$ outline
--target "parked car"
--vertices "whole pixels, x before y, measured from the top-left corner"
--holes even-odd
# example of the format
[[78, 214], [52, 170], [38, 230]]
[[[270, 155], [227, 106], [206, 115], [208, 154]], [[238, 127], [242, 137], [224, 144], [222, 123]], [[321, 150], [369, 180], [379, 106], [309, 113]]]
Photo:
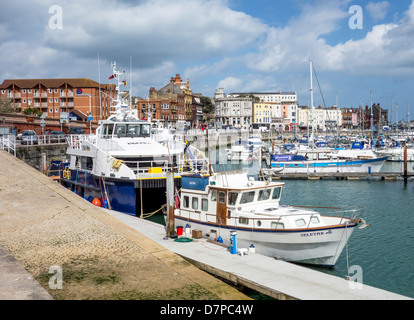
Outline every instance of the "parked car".
[[62, 131], [52, 131], [49, 133], [50, 137], [50, 141], [53, 142], [65, 142], [65, 136]]
[[21, 132], [23, 133], [18, 134], [16, 139], [21, 141], [21, 144], [31, 145], [36, 144], [38, 144], [38, 138], [34, 130], [25, 130]]
[[72, 135], [80, 134], [84, 134], [84, 132], [83, 128], [77, 127], [71, 127], [69, 131], [69, 134]]

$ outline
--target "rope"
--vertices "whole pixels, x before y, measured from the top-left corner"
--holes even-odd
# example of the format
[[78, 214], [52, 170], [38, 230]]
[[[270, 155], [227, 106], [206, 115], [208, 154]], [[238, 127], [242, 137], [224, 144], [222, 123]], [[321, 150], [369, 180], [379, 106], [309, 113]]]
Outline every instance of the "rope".
[[161, 210], [166, 207], [166, 204], [164, 205], [160, 208], [152, 212], [148, 213], [143, 213], [142, 218], [145, 219], [150, 217]]

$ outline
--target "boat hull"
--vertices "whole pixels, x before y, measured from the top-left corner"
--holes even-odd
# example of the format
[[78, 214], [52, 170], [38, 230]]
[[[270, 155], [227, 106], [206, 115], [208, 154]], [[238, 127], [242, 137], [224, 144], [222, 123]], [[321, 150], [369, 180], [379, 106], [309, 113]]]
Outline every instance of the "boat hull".
[[340, 161], [327, 160], [317, 161], [300, 161], [278, 162], [271, 162], [271, 168], [279, 171], [283, 173], [310, 173], [308, 174], [317, 173], [362, 173], [367, 174], [380, 172], [381, 169], [388, 157], [381, 158], [364, 160]]
[[[62, 185], [91, 202], [97, 197], [103, 205], [105, 199], [112, 210], [140, 217], [141, 215], [146, 216], [162, 208], [166, 201], [166, 178], [134, 180], [107, 178], [94, 175], [87, 171], [78, 169], [80, 170], [71, 170], [62, 177]], [[181, 178], [176, 178], [174, 183], [177, 187], [181, 186]]]
[[277, 258], [285, 261], [292, 262], [330, 267], [335, 265], [348, 240], [352, 234], [356, 224], [351, 224], [347, 226], [341, 226], [327, 227], [315, 229], [277, 230], [268, 230], [252, 229], [229, 226], [221, 226], [211, 223], [203, 223], [185, 218], [175, 216], [175, 226], [181, 226], [185, 227], [188, 223], [192, 230], [201, 230], [203, 237], [209, 238], [215, 240], [219, 237], [223, 238], [224, 243], [230, 245], [230, 231], [237, 231], [237, 248], [248, 248], [253, 244], [256, 252], [268, 256]]

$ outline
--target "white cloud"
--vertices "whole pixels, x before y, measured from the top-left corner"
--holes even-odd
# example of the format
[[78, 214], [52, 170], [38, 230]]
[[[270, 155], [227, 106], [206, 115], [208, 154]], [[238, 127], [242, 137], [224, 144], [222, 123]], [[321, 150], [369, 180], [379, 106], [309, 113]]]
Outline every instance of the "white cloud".
[[218, 83], [218, 88], [224, 88], [226, 92], [230, 93], [232, 91], [239, 91], [243, 84], [243, 82], [241, 79], [234, 77], [230, 76], [222, 80]]
[[381, 2], [369, 2], [366, 7], [366, 9], [373, 19], [376, 22], [384, 19], [386, 16], [390, 7], [390, 5], [387, 1], [383, 1]]

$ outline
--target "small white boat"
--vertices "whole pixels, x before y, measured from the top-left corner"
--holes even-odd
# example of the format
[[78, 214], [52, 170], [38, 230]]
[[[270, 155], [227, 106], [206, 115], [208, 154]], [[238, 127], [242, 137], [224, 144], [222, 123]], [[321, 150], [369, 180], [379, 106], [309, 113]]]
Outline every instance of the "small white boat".
[[295, 207], [280, 204], [283, 182], [253, 181], [248, 178], [246, 172], [240, 172], [215, 173], [209, 177], [197, 176], [191, 176], [183, 177], [179, 208], [174, 210], [175, 226], [188, 226], [193, 230], [202, 230], [202, 236], [228, 243], [231, 233], [236, 231], [238, 248], [249, 248], [254, 246], [256, 252], [281, 259], [286, 261], [327, 266], [334, 266], [355, 228], [362, 222], [366, 225], [361, 216], [364, 208], [356, 208], [348, 210], [341, 210], [337, 208], [330, 208], [333, 212], [322, 214], [314, 210], [316, 207]]

